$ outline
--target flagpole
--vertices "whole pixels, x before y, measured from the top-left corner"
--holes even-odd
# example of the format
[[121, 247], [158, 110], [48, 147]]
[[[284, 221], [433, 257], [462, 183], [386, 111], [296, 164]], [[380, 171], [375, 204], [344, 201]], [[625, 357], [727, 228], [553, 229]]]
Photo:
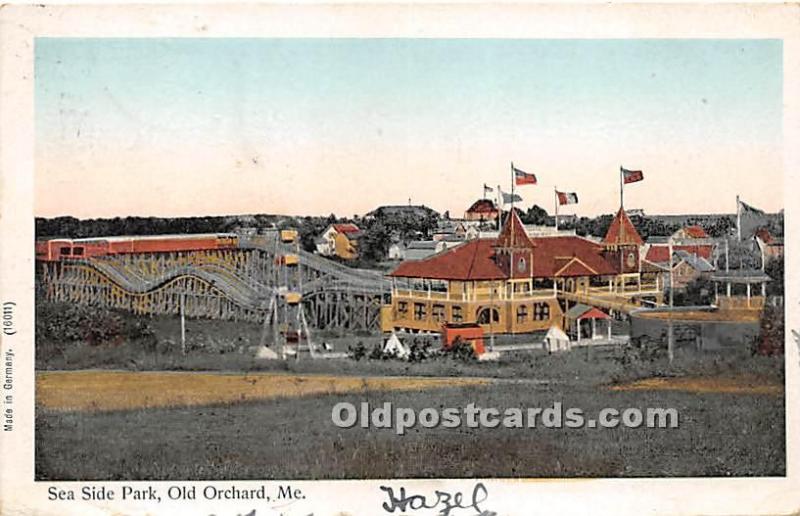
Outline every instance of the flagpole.
[[497, 226], [498, 232], [500, 232], [502, 228], [502, 208], [503, 204], [502, 193], [499, 185], [497, 185], [497, 205], [498, 209]]
[[[510, 217], [509, 222], [511, 222], [511, 218], [513, 215], [515, 196], [515, 176], [513, 162], [512, 160], [511, 165], [511, 204]], [[511, 236], [511, 245], [513, 248], [514, 242], [514, 233], [512, 227]], [[513, 255], [512, 257], [512, 263], [513, 261]]]
[[736, 199], [737, 209], [737, 238], [741, 243], [741, 206], [740, 197], [737, 193]]
[[558, 216], [558, 204], [559, 206], [557, 187], [554, 186], [555, 208], [555, 228], [557, 232], [558, 230], [559, 225]]
[[624, 203], [623, 202], [623, 168], [624, 167], [620, 166], [620, 208], [623, 208]]
[[514, 203], [515, 184], [514, 169], [513, 162], [511, 162], [511, 211], [513, 211]]

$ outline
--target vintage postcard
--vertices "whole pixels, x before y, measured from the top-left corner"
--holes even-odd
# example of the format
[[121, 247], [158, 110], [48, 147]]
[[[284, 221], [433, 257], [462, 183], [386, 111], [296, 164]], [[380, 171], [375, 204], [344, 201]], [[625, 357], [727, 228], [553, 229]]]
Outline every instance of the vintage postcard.
[[796, 213], [800, 12], [797, 4], [671, 5], [418, 4], [7, 6], [0, 10], [0, 260], [3, 368], [0, 514], [264, 515], [799, 514], [798, 442], [798, 317]]

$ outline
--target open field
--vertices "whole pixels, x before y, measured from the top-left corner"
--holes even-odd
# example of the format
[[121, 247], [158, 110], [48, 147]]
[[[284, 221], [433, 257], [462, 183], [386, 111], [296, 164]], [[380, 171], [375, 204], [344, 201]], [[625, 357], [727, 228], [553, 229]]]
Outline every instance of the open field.
[[[256, 399], [244, 374], [217, 374], [248, 395], [236, 400], [237, 388], [229, 386], [226, 399], [209, 397], [210, 404], [198, 405], [185, 398], [183, 406], [136, 408], [131, 399], [148, 397], [130, 384], [127, 410], [101, 411], [102, 405], [83, 405], [84, 410], [55, 410], [55, 398], [38, 403], [36, 429], [36, 478], [41, 479], [193, 479], [451, 477], [746, 476], [785, 475], [784, 401], [780, 361], [755, 359], [754, 364], [720, 363], [712, 374], [707, 364], [699, 366], [705, 376], [679, 376], [617, 386], [589, 382], [580, 370], [577, 378], [553, 371], [549, 382], [503, 379], [467, 384], [439, 384], [431, 379], [410, 379], [399, 391], [393, 379], [366, 379], [349, 375], [338, 379], [337, 393], [328, 393], [330, 377], [315, 386], [298, 387], [291, 376], [263, 375], [255, 384], [274, 382], [265, 392], [278, 391], [282, 395]], [[672, 429], [620, 428], [609, 429], [497, 428], [414, 428], [400, 437], [392, 429], [336, 428], [331, 421], [331, 408], [339, 401], [376, 406], [389, 401], [396, 407], [463, 407], [470, 403], [485, 407], [508, 408], [551, 407], [556, 401], [594, 416], [601, 408], [675, 408], [680, 413], [680, 426]], [[209, 387], [206, 373], [135, 373], [129, 380], [152, 376], [190, 388], [195, 374]], [[85, 382], [102, 399], [102, 386], [109, 387], [109, 373], [93, 371], [63, 375], [94, 375], [105, 380], [99, 384]], [[554, 357], [553, 369], [577, 366], [581, 358]], [[754, 381], [770, 386], [767, 390], [754, 389]], [[62, 398], [62, 409], [77, 402]], [[46, 382], [61, 376], [48, 373]], [[727, 388], [707, 389], [712, 383]]]
[[[179, 331], [176, 317], [156, 317], [126, 322], [127, 327], [153, 329], [103, 341], [45, 339], [47, 328], [37, 334], [36, 479], [191, 479], [447, 477], [752, 476], [785, 475], [784, 357], [753, 356], [739, 349], [709, 354], [678, 346], [674, 363], [669, 364], [663, 353], [628, 348], [594, 353], [577, 352], [550, 355], [540, 350], [505, 352], [497, 363], [439, 357], [417, 362], [375, 359], [299, 360], [260, 360], [254, 357], [261, 333], [258, 325], [218, 321], [190, 321], [186, 355], [176, 343]], [[680, 427], [672, 429], [432, 428], [416, 427], [399, 437], [391, 429], [337, 428], [331, 422], [331, 408], [339, 401], [377, 405], [388, 402], [399, 408], [464, 407], [470, 403], [494, 408], [577, 407], [594, 416], [601, 408], [675, 408], [680, 414]], [[369, 351], [377, 341], [376, 337], [317, 335], [341, 351], [362, 342]]]

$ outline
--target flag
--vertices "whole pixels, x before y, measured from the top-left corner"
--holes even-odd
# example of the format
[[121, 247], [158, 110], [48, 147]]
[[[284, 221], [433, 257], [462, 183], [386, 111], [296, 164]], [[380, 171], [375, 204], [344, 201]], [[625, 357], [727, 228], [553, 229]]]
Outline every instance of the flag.
[[556, 192], [559, 204], [561, 205], [578, 204], [578, 198], [577, 193], [573, 192]]
[[754, 207], [742, 201], [739, 201], [739, 214], [738, 221], [739, 225], [738, 232], [739, 236], [743, 239], [748, 239], [752, 237], [760, 227], [768, 226], [769, 220], [769, 216], [762, 210]]
[[741, 215], [763, 215], [767, 214], [764, 211], [754, 207], [742, 201], [739, 201], [740, 207], [740, 211]]
[[500, 190], [500, 192], [503, 204], [508, 204], [514, 202], [520, 202], [523, 200], [520, 196], [515, 193], [507, 193]]
[[537, 184], [537, 179], [535, 175], [530, 173], [527, 173], [513, 166], [513, 170], [515, 179], [515, 183], [517, 186], [524, 185], [533, 184]]
[[491, 187], [485, 184], [483, 186], [484, 193], [484, 197], [487, 193], [490, 193], [494, 191], [495, 190]]
[[622, 167], [620, 167], [621, 172], [623, 176], [623, 183], [626, 184], [641, 181], [643, 180], [643, 172], [640, 170], [628, 170]]

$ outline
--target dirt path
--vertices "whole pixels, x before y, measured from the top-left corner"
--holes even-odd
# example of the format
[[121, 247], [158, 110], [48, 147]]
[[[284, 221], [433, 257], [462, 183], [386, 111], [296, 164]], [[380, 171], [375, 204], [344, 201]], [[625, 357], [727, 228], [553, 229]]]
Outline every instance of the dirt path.
[[609, 387], [611, 391], [670, 390], [697, 393], [757, 394], [778, 396], [783, 394], [785, 386], [770, 378], [766, 379], [757, 377], [664, 377], [643, 379], [628, 383]]
[[52, 371], [36, 373], [36, 403], [44, 409], [67, 411], [103, 411], [212, 404], [315, 395], [392, 390], [421, 390], [472, 385], [486, 385], [494, 380], [483, 378], [374, 377], [273, 373], [165, 372], [146, 372], [89, 370], [85, 371]]

